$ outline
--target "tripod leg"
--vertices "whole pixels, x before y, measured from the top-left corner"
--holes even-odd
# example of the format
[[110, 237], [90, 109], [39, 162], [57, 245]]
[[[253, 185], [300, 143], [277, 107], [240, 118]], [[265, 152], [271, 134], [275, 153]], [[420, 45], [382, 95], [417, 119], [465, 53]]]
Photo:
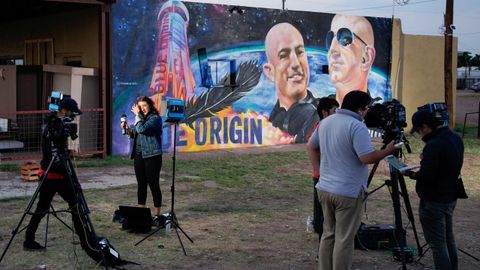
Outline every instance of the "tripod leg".
[[406, 269], [406, 258], [405, 249], [406, 243], [404, 231], [402, 222], [400, 202], [399, 193], [398, 176], [399, 172], [391, 166], [390, 166], [391, 185], [392, 189], [391, 195], [393, 203], [394, 212], [395, 218], [395, 228], [396, 226], [395, 233], [396, 237], [398, 240], [398, 245], [400, 254], [402, 261], [402, 269]]
[[44, 247], [47, 248], [48, 230], [49, 222], [50, 212], [47, 212], [46, 222], [45, 235], [44, 243]]
[[458, 249], [459, 251], [472, 258], [477, 261], [480, 261], [480, 259], [463, 250], [459, 248]]
[[425, 254], [429, 251], [430, 247], [428, 247], [425, 249], [424, 249], [426, 245], [427, 247], [428, 243], [426, 243], [421, 247], [422, 249], [422, 253], [418, 255], [420, 257], [414, 262], [419, 263], [421, 259], [425, 256]]
[[405, 206], [407, 212], [407, 216], [411, 224], [416, 242], [418, 251], [419, 254], [423, 254], [423, 246], [421, 246], [417, 232], [414, 216], [410, 202], [408, 193], [406, 185], [404, 178], [402, 174], [398, 173], [398, 177], [399, 185], [401, 189], [401, 194], [403, 198]]
[[184, 247], [183, 243], [180, 236], [178, 232], [178, 228], [176, 225], [175, 228], [174, 228], [178, 239], [182, 248], [184, 255], [187, 256], [187, 254]]
[[[58, 218], [57, 212], [53, 207], [53, 205], [51, 205], [51, 207], [52, 211], [48, 213], [52, 214], [58, 221], [59, 221], [71, 231], [74, 231], [72, 227], [70, 226], [64, 221], [59, 217]], [[71, 213], [71, 210], [66, 211]]]
[[142, 239], [133, 245], [137, 246], [138, 245], [151, 236], [157, 232], [161, 229], [163, 228], [157, 228], [157, 229], [150, 233]]
[[191, 243], [195, 243], [194, 242], [188, 235], [178, 224], [175, 220], [174, 222], [173, 222], [176, 228], [180, 229], [180, 230]]
[[35, 195], [31, 200], [23, 214], [18, 223], [15, 229], [12, 231], [12, 235], [3, 252], [0, 258], [0, 264], [3, 259], [11, 244], [24, 220], [26, 215], [30, 212], [31, 208], [36, 197], [37, 193]]
[[0, 264], [3, 259], [11, 244], [23, 222], [26, 216], [30, 211], [33, 205], [35, 200], [37, 197], [49, 171], [54, 161], [54, 158], [52, 158], [45, 172], [42, 176], [36, 189], [25, 210], [16, 227], [12, 232], [12, 235], [0, 258]]
[[[380, 161], [377, 161], [373, 166], [371, 171], [370, 172], [367, 184], [367, 187], [369, 187], [378, 166]], [[384, 148], [383, 146], [382, 149]]]

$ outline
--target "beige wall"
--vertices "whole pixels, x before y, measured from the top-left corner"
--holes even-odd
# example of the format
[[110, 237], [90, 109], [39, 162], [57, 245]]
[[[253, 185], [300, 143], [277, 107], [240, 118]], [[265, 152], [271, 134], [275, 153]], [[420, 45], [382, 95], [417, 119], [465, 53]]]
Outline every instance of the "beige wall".
[[[401, 29], [400, 20], [396, 19], [393, 24], [392, 43], [392, 72], [391, 76], [392, 80], [393, 97], [398, 99], [406, 108], [407, 112], [407, 118], [409, 125], [411, 117], [418, 107], [427, 103], [436, 102], [445, 102], [444, 73], [444, 36], [409, 35], [403, 34]], [[454, 39], [452, 58], [452, 77], [454, 93], [453, 98], [454, 111], [455, 111], [456, 73], [457, 57], [457, 38]]]
[[24, 42], [28, 39], [53, 38], [54, 44], [55, 64], [64, 64], [64, 57], [80, 56], [82, 61], [82, 65], [86, 67], [99, 67], [99, 47], [98, 6], [93, 5], [84, 9], [41, 17], [37, 17], [26, 20], [13, 21], [6, 23], [0, 24], [0, 56], [13, 56], [24, 55]]

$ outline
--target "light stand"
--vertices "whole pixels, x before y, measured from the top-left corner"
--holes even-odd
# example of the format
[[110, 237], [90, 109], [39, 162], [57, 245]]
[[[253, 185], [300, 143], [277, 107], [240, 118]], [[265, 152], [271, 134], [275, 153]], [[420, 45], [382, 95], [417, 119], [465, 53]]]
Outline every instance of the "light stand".
[[[182, 248], [184, 255], [187, 256], [183, 243], [178, 230], [180, 230], [187, 239], [192, 243], [194, 242], [183, 229], [179, 226], [177, 218], [175, 212], [174, 208], [175, 194], [175, 182], [176, 160], [176, 151], [177, 131], [178, 121], [170, 121], [167, 118], [167, 122], [171, 122], [174, 127], [173, 146], [173, 152], [172, 159], [173, 163], [172, 168], [172, 173], [171, 196], [171, 210], [168, 215], [165, 225], [166, 227], [169, 226], [173, 227], [176, 233], [178, 239]], [[152, 232], [139, 241], [134, 245], [136, 246], [163, 228], [158, 228]]]

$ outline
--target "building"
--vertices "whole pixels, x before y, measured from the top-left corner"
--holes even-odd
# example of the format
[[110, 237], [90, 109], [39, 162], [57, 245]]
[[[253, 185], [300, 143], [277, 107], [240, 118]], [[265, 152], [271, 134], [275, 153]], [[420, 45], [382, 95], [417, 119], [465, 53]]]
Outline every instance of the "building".
[[[112, 123], [112, 45], [110, 39], [113, 30], [111, 12], [115, 0], [73, 0], [51, 1], [28, 1], [4, 0], [0, 18], [0, 90], [0, 149], [4, 158], [23, 158], [38, 155], [39, 137], [42, 116], [47, 110], [47, 100], [52, 90], [58, 90], [70, 95], [78, 101], [85, 114], [81, 117], [79, 125], [80, 141], [73, 146], [80, 154], [111, 154], [111, 127], [118, 123]], [[408, 35], [402, 33], [400, 20], [396, 19], [393, 23], [392, 38], [392, 52], [390, 76], [392, 84], [392, 96], [400, 100], [406, 107], [408, 120], [417, 107], [429, 102], [444, 101], [444, 88], [443, 71], [444, 40], [443, 36], [430, 36]], [[131, 52], [121, 57], [131, 58], [135, 55]], [[456, 56], [452, 61], [452, 66], [456, 67]], [[456, 89], [455, 73], [452, 88]]]

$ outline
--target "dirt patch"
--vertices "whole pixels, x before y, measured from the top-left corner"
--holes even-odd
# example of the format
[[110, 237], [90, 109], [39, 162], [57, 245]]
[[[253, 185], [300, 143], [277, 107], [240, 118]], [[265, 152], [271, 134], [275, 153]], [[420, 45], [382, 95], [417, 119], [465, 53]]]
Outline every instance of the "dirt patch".
[[[77, 168], [76, 172], [83, 189], [107, 189], [112, 187], [132, 184], [136, 183], [135, 175], [132, 167], [128, 166], [106, 166], [108, 167], [96, 168]], [[31, 196], [34, 192], [38, 185], [38, 182], [31, 182], [20, 180], [20, 172], [0, 172], [0, 199], [22, 196]]]
[[[472, 90], [458, 90], [456, 97], [456, 123], [463, 125], [466, 113], [479, 112], [480, 106], [480, 93], [476, 93]], [[476, 114], [472, 114], [467, 116], [467, 126], [478, 126], [478, 113]]]

